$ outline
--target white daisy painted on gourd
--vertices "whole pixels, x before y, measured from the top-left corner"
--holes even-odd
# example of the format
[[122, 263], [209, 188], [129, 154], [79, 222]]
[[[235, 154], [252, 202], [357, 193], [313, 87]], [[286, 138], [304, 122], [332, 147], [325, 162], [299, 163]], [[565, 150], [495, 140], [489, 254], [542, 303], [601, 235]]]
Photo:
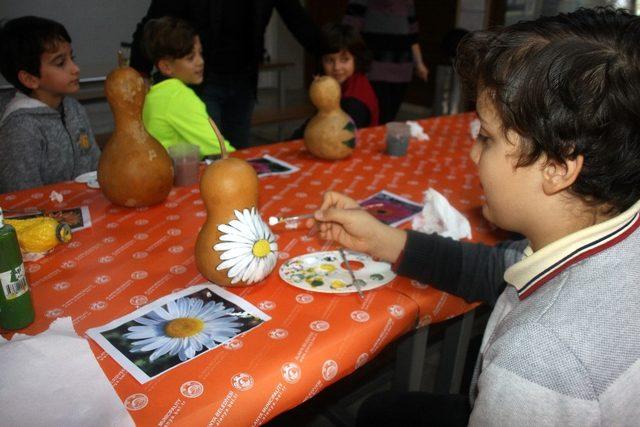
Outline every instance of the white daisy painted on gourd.
[[278, 247], [274, 235], [267, 224], [263, 221], [255, 208], [250, 208], [242, 211], [234, 210], [236, 218], [227, 224], [220, 224], [217, 229], [223, 234], [219, 237], [221, 242], [214, 245], [214, 250], [221, 252], [220, 258], [222, 262], [217, 266], [217, 270], [228, 270], [227, 274], [233, 284], [243, 281], [249, 284], [260, 281], [266, 277], [274, 268], [276, 264]]
[[205, 348], [211, 349], [240, 333], [242, 324], [236, 317], [230, 315], [235, 309], [226, 307], [223, 303], [206, 302], [206, 305], [202, 299], [184, 297], [170, 302], [165, 306], [160, 307], [135, 320], [142, 325], [131, 326], [123, 337], [133, 341], [131, 353], [154, 351], [149, 358], [150, 363], [167, 353], [170, 357], [177, 355], [182, 362], [192, 358]]

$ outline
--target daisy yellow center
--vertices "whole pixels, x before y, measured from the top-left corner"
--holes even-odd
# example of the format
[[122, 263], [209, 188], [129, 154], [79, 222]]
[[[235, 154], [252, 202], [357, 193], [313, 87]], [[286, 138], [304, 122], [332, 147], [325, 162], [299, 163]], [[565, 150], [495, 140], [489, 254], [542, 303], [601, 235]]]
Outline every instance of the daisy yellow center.
[[205, 324], [202, 320], [195, 318], [177, 318], [168, 322], [165, 327], [165, 331], [166, 335], [172, 338], [185, 338], [193, 336], [201, 332], [204, 328]]
[[264, 239], [261, 239], [254, 243], [252, 250], [253, 255], [260, 258], [264, 257], [271, 253], [270, 245], [268, 241]]

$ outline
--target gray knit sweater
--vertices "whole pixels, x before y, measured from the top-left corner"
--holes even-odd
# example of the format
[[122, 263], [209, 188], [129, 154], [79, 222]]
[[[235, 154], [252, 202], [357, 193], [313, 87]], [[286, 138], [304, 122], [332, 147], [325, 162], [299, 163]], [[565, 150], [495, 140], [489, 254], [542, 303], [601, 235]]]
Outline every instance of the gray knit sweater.
[[60, 111], [53, 109], [39, 101], [17, 92], [8, 102], [0, 103], [0, 193], [30, 188], [72, 179], [81, 174], [96, 169], [100, 153], [84, 108], [73, 98], [65, 97], [61, 105]]

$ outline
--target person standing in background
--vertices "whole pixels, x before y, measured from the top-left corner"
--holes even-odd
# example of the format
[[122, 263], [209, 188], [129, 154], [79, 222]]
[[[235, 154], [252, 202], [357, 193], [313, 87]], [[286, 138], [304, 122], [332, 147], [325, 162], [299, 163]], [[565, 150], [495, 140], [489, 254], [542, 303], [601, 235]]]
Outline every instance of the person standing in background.
[[373, 56], [373, 60], [368, 76], [379, 101], [380, 113], [380, 124], [384, 124], [395, 119], [413, 74], [414, 67], [418, 78], [426, 81], [428, 77], [428, 69], [423, 60], [418, 40], [418, 33], [419, 29], [413, 0], [349, 0], [343, 23], [351, 25], [359, 30]]
[[196, 29], [202, 43], [205, 66], [204, 81], [198, 92], [206, 105], [208, 113], [219, 126], [224, 136], [237, 148], [248, 147], [252, 113], [256, 97], [259, 65], [262, 59], [264, 48], [264, 34], [274, 9], [279, 13], [285, 24], [299, 42], [312, 54], [318, 54], [321, 50], [321, 33], [298, 0], [187, 0], [183, 1], [163, 0], [152, 0], [146, 15], [138, 25], [134, 34], [130, 66], [148, 76], [153, 65], [143, 56], [141, 45], [144, 26], [148, 20], [165, 16], [172, 16], [186, 20]]

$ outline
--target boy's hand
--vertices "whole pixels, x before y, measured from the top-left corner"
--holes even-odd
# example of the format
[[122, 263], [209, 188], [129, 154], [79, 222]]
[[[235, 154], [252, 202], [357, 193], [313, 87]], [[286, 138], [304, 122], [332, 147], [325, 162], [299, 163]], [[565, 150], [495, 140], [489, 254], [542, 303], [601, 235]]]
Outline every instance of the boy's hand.
[[397, 259], [406, 241], [406, 233], [384, 224], [360, 207], [356, 201], [342, 194], [335, 192], [326, 192], [321, 207], [315, 214], [315, 219], [318, 226], [320, 237], [326, 240], [331, 240], [347, 248], [357, 251], [367, 253], [382, 260], [393, 262]]

